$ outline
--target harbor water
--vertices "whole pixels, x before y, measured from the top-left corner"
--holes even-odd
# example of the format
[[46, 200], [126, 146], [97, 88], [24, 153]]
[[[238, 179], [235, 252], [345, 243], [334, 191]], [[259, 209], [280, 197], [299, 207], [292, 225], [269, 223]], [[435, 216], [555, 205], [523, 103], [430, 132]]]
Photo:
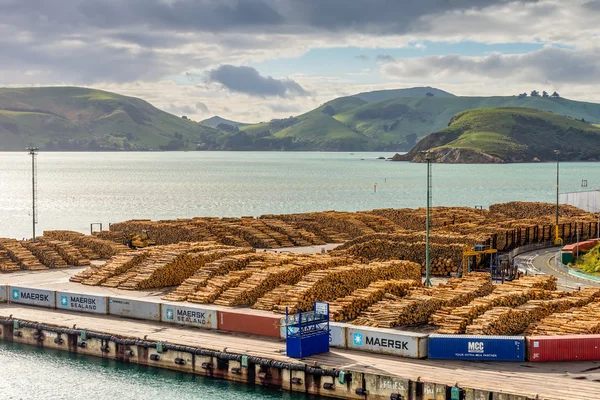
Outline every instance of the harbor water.
[[47, 349], [42, 351], [31, 346], [0, 342], [0, 399], [7, 400], [37, 399], [42, 400], [151, 400], [171, 399], [186, 400], [210, 400], [221, 399], [226, 400], [315, 399], [317, 398], [290, 392], [207, 378], [173, 371], [130, 364]]
[[[111, 223], [131, 219], [164, 219], [200, 216], [238, 216], [330, 210], [351, 211], [379, 208], [423, 207], [426, 200], [426, 170], [423, 164], [377, 160], [379, 156], [391, 157], [389, 153], [253, 152], [60, 153], [43, 152], [38, 155], [38, 223], [36, 230], [39, 235], [46, 229], [67, 229], [89, 232], [91, 222]], [[512, 200], [555, 202], [556, 163], [538, 163], [533, 164], [479, 165], [433, 165], [433, 206], [483, 206]], [[0, 153], [0, 237], [31, 238], [31, 212], [32, 204], [31, 159], [25, 152]], [[581, 190], [581, 179], [587, 179], [589, 188], [599, 188], [600, 163], [560, 163], [561, 192]]]

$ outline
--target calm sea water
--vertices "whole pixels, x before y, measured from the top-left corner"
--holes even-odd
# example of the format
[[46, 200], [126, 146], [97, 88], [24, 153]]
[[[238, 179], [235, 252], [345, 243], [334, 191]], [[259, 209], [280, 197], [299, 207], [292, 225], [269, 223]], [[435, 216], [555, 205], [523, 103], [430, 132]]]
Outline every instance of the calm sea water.
[[303, 395], [256, 387], [165, 370], [121, 363], [114, 361], [49, 350], [42, 351], [30, 346], [0, 342], [0, 398], [4, 400], [30, 399], [45, 400], [103, 400], [108, 399], [131, 400], [158, 400], [167, 399], [190, 400], [222, 400], [316, 399], [316, 397], [307, 397]]
[[[90, 222], [110, 223], [135, 218], [162, 219], [201, 216], [236, 216], [329, 210], [333, 209], [351, 211], [390, 207], [418, 207], [426, 205], [426, 170], [424, 164], [396, 163], [375, 159], [380, 156], [392, 156], [386, 153], [256, 152], [167, 152], [161, 153], [40, 153], [38, 157], [38, 234], [47, 229], [69, 229], [88, 232]], [[433, 165], [433, 205], [489, 206], [494, 203], [516, 200], [555, 202], [555, 163], [538, 164], [480, 165]], [[0, 153], [0, 237], [31, 237], [31, 161], [26, 152], [18, 153]], [[561, 191], [581, 190], [581, 179], [587, 179], [590, 188], [600, 186], [600, 163], [561, 163]]]

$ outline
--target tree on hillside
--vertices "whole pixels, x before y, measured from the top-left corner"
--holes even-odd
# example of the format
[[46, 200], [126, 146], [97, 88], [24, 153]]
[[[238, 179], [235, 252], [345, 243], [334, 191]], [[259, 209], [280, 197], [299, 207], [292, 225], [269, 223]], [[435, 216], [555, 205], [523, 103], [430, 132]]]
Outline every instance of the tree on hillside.
[[427, 97], [433, 97], [436, 95], [432, 94], [434, 93], [428, 92], [426, 94]]
[[322, 109], [322, 112], [327, 115], [332, 116], [335, 114], [335, 110], [334, 109], [331, 105], [328, 105]]
[[522, 93], [518, 95], [519, 100], [521, 98], [525, 98], [527, 97], [527, 93]]
[[530, 95], [532, 97], [538, 97], [540, 96], [538, 91], [534, 90], [533, 90]]
[[555, 98], [559, 98], [560, 96], [555, 90], [551, 96], [551, 97]]
[[545, 91], [543, 91], [542, 96], [542, 97], [547, 98], [549, 97], [549, 94]]
[[239, 128], [235, 126], [223, 123], [221, 123], [217, 125], [217, 129], [218, 129], [225, 132], [234, 133], [239, 131]]

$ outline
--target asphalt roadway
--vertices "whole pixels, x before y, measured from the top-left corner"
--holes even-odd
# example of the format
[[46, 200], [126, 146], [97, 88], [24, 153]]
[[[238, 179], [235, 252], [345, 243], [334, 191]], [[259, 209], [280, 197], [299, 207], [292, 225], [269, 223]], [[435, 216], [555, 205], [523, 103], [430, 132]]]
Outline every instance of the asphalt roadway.
[[586, 287], [600, 287], [600, 282], [574, 276], [569, 274], [562, 268], [556, 265], [556, 256], [562, 247], [555, 247], [524, 253], [515, 257], [515, 262], [522, 274], [534, 275], [541, 274], [553, 275], [557, 277], [559, 289], [566, 290], [575, 290], [582, 289]]

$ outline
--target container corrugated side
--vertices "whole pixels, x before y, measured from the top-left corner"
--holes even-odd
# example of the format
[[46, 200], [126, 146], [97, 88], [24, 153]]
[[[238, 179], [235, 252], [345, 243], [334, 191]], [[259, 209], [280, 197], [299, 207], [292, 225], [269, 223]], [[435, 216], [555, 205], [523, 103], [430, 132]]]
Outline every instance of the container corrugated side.
[[481, 361], [524, 361], [525, 355], [525, 340], [523, 336], [490, 336], [468, 335], [445, 335], [433, 334], [429, 336], [428, 347], [428, 357], [432, 359], [464, 360]]
[[185, 306], [175, 303], [163, 303], [162, 307], [161, 318], [162, 322], [195, 327], [206, 329], [217, 329], [217, 311], [191, 306]]
[[280, 338], [280, 330], [281, 316], [267, 316], [257, 315], [240, 311], [218, 311], [218, 329], [226, 331], [242, 333], [254, 335]]
[[56, 292], [56, 308], [86, 313], [103, 314], [108, 314], [108, 297], [77, 293], [67, 292]]
[[568, 335], [566, 336], [532, 336], [527, 338], [528, 360], [532, 362], [557, 361], [596, 361], [600, 360], [600, 335]]
[[373, 328], [348, 325], [346, 332], [347, 348], [357, 350], [384, 354], [388, 354], [412, 358], [423, 358], [427, 356], [427, 347], [428, 335], [420, 333], [401, 331], [390, 329]]
[[7, 302], [8, 300], [8, 287], [5, 285], [0, 285], [0, 303], [3, 302]]
[[23, 287], [21, 286], [9, 286], [10, 302], [15, 303], [31, 305], [50, 308], [56, 308], [56, 300], [55, 291]]
[[136, 319], [159, 321], [161, 320], [161, 303], [152, 302], [134, 299], [115, 297], [109, 297], [109, 314], [114, 315]]

